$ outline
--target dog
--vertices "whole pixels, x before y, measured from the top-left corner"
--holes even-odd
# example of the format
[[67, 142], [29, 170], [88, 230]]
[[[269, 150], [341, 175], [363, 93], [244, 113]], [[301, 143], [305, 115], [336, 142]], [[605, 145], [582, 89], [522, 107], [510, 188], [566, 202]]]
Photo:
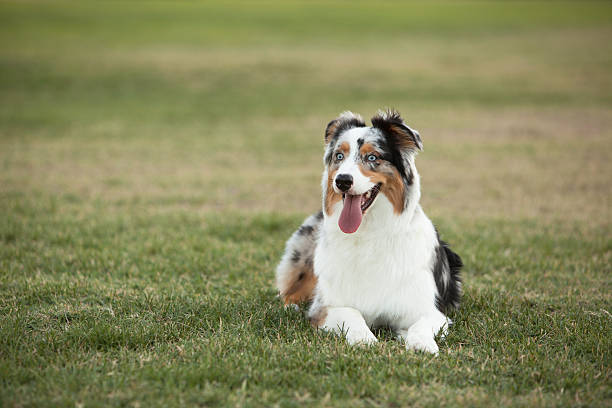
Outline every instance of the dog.
[[378, 111], [371, 121], [372, 125], [368, 127], [361, 116], [347, 111], [329, 123], [325, 131], [324, 170], [322, 180], [322, 210], [307, 218], [287, 242], [284, 253], [276, 271], [276, 283], [280, 296], [286, 305], [310, 302], [307, 315], [314, 327], [344, 335], [349, 344], [371, 344], [378, 341], [370, 328], [389, 327], [409, 349], [437, 354], [439, 349], [434, 336], [446, 333], [450, 320], [445, 315], [450, 309], [458, 308], [462, 291], [460, 275], [462, 260], [439, 236], [436, 229], [419, 204], [420, 194], [420, 178], [415, 165], [415, 155], [424, 148], [419, 133], [405, 124], [397, 110]]

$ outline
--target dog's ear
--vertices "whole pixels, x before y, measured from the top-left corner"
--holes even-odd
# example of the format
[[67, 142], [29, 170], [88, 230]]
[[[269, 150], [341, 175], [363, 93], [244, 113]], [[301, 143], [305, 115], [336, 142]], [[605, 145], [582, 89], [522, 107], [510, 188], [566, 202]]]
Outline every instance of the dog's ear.
[[395, 145], [401, 150], [408, 150], [414, 152], [418, 150], [423, 150], [422, 140], [418, 132], [406, 125], [398, 112], [394, 110], [390, 109], [385, 111], [379, 111], [371, 120], [373, 127], [382, 131], [387, 137], [391, 138]]
[[362, 117], [349, 111], [345, 111], [339, 115], [339, 117], [329, 122], [326, 128], [325, 133], [325, 143], [327, 144], [337, 136], [344, 131], [356, 127], [365, 127], [366, 124]]

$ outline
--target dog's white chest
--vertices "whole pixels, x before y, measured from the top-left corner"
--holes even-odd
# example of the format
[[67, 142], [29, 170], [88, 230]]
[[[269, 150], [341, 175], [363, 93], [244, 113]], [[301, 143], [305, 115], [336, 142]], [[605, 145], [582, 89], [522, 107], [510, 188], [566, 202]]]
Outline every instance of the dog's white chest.
[[363, 228], [361, 234], [347, 236], [331, 228], [321, 240], [315, 255], [315, 271], [319, 279], [319, 289], [327, 302], [333, 306], [350, 306], [360, 311], [369, 325], [410, 325], [426, 310], [430, 309], [434, 301], [435, 283], [429, 269], [432, 251], [430, 235], [436, 233], [429, 229], [425, 220], [416, 219], [413, 223], [404, 227], [389, 225], [389, 228]]

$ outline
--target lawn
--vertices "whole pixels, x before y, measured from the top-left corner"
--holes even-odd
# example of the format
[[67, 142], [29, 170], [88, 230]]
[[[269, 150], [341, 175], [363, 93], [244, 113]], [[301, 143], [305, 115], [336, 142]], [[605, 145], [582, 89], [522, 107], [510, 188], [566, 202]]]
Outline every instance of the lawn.
[[[0, 12], [0, 406], [132, 407], [167, 406], [612, 406], [612, 4], [604, 2], [234, 2], [1, 2]], [[463, 303], [437, 357], [407, 351], [384, 330], [374, 348], [352, 348], [340, 338], [313, 330], [297, 311], [283, 309], [274, 289], [274, 271], [285, 241], [305, 216], [319, 209], [324, 125], [346, 108], [370, 117], [380, 107], [394, 106], [422, 135], [425, 148], [416, 161], [422, 177], [423, 207], [465, 262]]]

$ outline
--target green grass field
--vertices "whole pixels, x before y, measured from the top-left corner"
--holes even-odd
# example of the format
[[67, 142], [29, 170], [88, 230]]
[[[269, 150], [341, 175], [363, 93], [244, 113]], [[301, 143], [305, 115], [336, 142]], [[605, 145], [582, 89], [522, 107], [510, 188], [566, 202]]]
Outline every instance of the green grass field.
[[[338, 406], [612, 406], [612, 3], [600, 2], [250, 2], [236, 3], [154, 2], [0, 2], [0, 407], [51, 406]], [[456, 322], [436, 357], [407, 351], [384, 330], [379, 344], [370, 348], [351, 348], [340, 338], [313, 330], [298, 312], [283, 309], [273, 287], [274, 270], [287, 238], [305, 216], [319, 208], [324, 128], [328, 121], [347, 108], [369, 117], [380, 107], [393, 106], [422, 134], [425, 149], [416, 162], [422, 176], [423, 207], [465, 262], [463, 308], [451, 316]]]

